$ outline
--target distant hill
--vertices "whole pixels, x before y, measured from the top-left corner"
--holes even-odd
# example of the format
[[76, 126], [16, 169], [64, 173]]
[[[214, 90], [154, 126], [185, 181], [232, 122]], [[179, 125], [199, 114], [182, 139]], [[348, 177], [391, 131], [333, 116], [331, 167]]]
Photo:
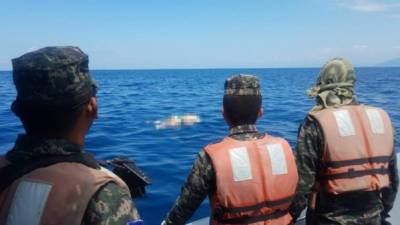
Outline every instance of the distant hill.
[[392, 67], [400, 67], [400, 58], [394, 58], [396, 59], [392, 59], [378, 64], [377, 66]]

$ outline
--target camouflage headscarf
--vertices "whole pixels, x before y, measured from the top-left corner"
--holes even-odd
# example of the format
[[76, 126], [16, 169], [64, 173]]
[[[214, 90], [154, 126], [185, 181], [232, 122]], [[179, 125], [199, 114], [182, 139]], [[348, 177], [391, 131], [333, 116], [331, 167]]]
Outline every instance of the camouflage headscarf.
[[316, 111], [331, 107], [337, 107], [343, 105], [347, 105], [357, 101], [356, 96], [354, 90], [354, 86], [356, 79], [354, 69], [350, 63], [346, 60], [342, 58], [334, 58], [326, 63], [320, 71], [318, 79], [316, 83], [312, 88], [308, 90], [308, 96], [312, 97], [316, 97], [316, 105], [311, 111]]
[[12, 60], [13, 68], [13, 78], [17, 91], [17, 103], [34, 107], [45, 107], [59, 109], [66, 109], [73, 108], [78, 105], [88, 101], [93, 95], [97, 87], [96, 82], [90, 77], [88, 66], [88, 56], [77, 47], [46, 47], [36, 51], [30, 52]]
[[236, 75], [229, 78], [225, 81], [224, 90], [224, 95], [261, 95], [260, 90], [260, 86], [258, 78], [256, 76], [243, 74], [238, 74], [240, 75]]

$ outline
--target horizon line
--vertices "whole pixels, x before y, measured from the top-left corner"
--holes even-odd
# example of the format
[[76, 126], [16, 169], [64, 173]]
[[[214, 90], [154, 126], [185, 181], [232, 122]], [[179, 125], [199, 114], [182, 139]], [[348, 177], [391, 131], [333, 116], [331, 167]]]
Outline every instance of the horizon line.
[[[304, 67], [208, 67], [197, 67], [191, 68], [123, 68], [115, 69], [99, 68], [89, 69], [89, 71], [132, 71], [139, 70], [137, 71], [156, 70], [221, 70], [230, 69], [234, 70], [241, 69], [319, 69], [323, 67], [310, 66], [306, 66]], [[354, 66], [354, 68], [399, 68], [400, 66], [389, 66], [369, 65], [363, 66]], [[0, 69], [0, 72], [12, 72], [12, 68], [11, 70], [6, 70]]]

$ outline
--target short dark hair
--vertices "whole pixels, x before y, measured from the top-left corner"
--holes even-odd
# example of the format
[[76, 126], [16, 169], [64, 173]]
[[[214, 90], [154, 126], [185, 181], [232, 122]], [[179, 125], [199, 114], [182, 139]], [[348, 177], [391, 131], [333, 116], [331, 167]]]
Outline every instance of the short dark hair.
[[25, 129], [28, 134], [38, 135], [55, 136], [64, 135], [71, 131], [76, 124], [77, 121], [83, 110], [85, 105], [82, 105], [73, 109], [66, 110], [58, 109], [54, 109], [47, 107], [36, 106], [28, 105], [15, 101], [16, 113], [18, 117], [19, 117]]
[[262, 104], [262, 95], [224, 95], [223, 102], [224, 111], [232, 125], [235, 126], [249, 124], [255, 124], [258, 118], [258, 114]]

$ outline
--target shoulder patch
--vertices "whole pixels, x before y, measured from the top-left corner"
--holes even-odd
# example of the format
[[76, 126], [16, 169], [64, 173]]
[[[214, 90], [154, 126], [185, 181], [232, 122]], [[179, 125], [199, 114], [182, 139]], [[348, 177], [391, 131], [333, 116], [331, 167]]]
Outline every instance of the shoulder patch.
[[229, 154], [231, 165], [233, 176], [234, 181], [238, 182], [240, 181], [251, 180], [252, 178], [251, 166], [248, 154], [248, 149], [245, 147], [240, 147], [238, 148], [233, 148], [229, 150]]
[[340, 136], [344, 137], [348, 136], [352, 136], [356, 134], [352, 119], [348, 110], [338, 110], [333, 112], [333, 115], [336, 121], [336, 125], [337, 124]]
[[13, 199], [7, 219], [7, 225], [14, 225], [25, 224], [38, 225], [40, 224], [42, 215], [50, 192], [52, 188], [51, 184], [36, 181], [24, 180], [18, 186]]
[[281, 143], [277, 143], [275, 144], [268, 144], [267, 147], [268, 152], [272, 171], [272, 175], [283, 175], [288, 173], [286, 159], [282, 144], [281, 146]]
[[381, 115], [378, 109], [372, 108], [368, 108], [365, 110], [368, 118], [371, 130], [374, 134], [384, 134], [384, 123]]

